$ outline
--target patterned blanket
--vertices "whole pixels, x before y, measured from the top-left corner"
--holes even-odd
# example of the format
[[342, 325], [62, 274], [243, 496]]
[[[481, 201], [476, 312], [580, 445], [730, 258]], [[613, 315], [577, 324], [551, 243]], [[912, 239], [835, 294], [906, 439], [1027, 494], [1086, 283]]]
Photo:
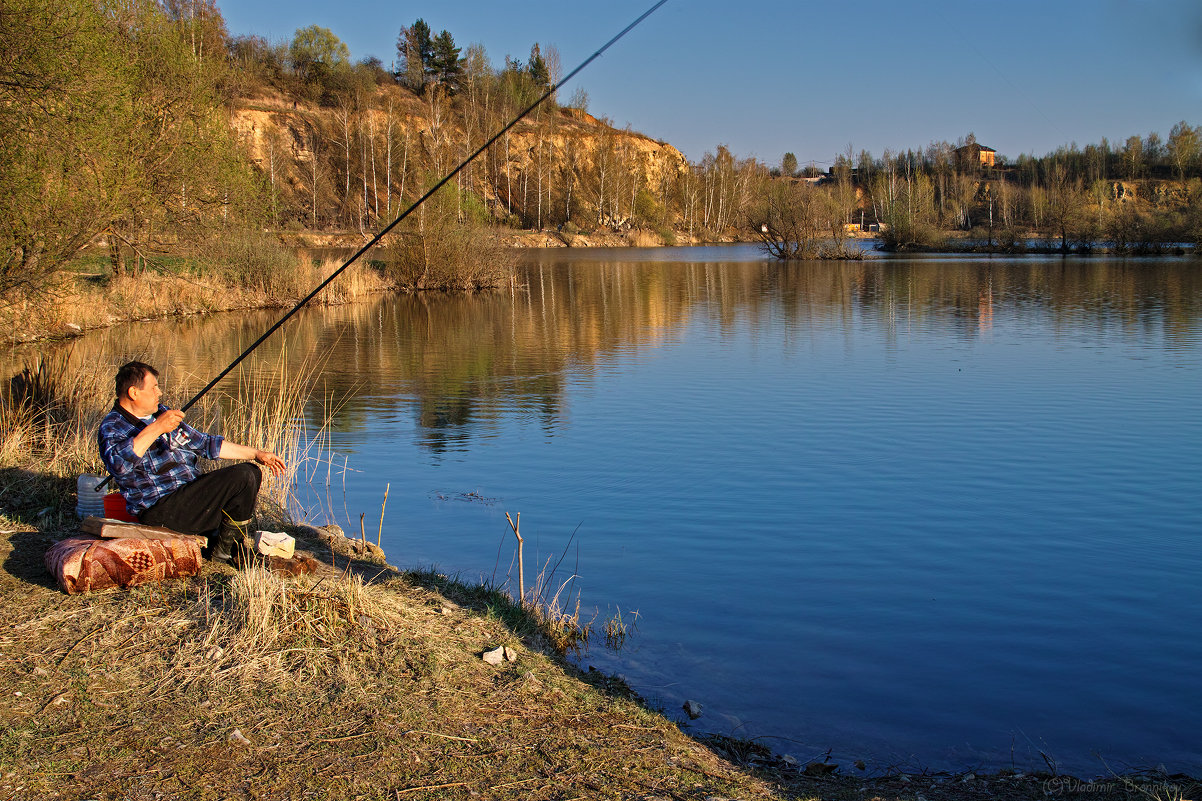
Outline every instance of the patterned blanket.
[[67, 538], [55, 544], [45, 554], [45, 565], [62, 589], [69, 594], [113, 588], [125, 588], [166, 579], [191, 576], [199, 572], [202, 559], [199, 545], [195, 539], [158, 539], [152, 540], [133, 538], [105, 539], [88, 536]]

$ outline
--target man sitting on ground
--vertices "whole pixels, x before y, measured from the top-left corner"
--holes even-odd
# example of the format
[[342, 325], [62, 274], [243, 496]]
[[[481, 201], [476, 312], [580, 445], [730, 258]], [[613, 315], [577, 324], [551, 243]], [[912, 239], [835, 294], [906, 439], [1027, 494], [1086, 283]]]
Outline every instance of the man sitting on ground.
[[[262, 477], [261, 464], [280, 476], [285, 470], [285, 464], [276, 454], [228, 442], [222, 437], [201, 432], [183, 422], [184, 412], [161, 405], [157, 371], [147, 364], [133, 360], [119, 368], [115, 380], [116, 402], [101, 424], [98, 435], [101, 458], [125, 499], [128, 512], [144, 524], [166, 527], [180, 533], [209, 535], [210, 559], [229, 563], [241, 558]], [[200, 472], [198, 457], [251, 460], [206, 473]]]

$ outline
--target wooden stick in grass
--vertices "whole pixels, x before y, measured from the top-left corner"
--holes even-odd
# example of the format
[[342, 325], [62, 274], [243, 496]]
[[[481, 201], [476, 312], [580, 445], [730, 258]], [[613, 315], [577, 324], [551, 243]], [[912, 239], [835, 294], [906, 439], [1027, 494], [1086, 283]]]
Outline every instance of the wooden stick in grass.
[[516, 523], [510, 516], [508, 512], [504, 513], [518, 541], [519, 590], [520, 603], [524, 605], [525, 600], [524, 585], [524, 576], [523, 539], [519, 532], [520, 520], [520, 513], [517, 513], [517, 519]]

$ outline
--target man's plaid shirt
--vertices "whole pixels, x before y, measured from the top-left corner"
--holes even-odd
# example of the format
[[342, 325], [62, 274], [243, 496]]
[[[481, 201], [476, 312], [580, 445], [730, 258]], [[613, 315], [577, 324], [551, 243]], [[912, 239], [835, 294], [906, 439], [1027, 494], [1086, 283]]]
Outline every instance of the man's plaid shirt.
[[[168, 495], [201, 475], [198, 458], [217, 459], [224, 437], [201, 432], [184, 423], [168, 434], [160, 435], [140, 458], [133, 451], [132, 440], [147, 424], [115, 404], [103, 420], [98, 431], [98, 442], [102, 461], [124, 496], [128, 512], [136, 517]], [[167, 409], [160, 403], [159, 413]]]

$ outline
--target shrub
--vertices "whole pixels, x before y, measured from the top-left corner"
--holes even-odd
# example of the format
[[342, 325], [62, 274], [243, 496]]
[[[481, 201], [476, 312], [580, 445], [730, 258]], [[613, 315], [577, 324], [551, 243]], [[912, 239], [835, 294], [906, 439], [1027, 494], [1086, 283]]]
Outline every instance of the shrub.
[[945, 239], [944, 234], [932, 225], [917, 222], [906, 224], [900, 223], [889, 225], [881, 234], [882, 247], [886, 250], [895, 251], [936, 247], [944, 243]]
[[293, 297], [306, 290], [301, 281], [308, 282], [309, 274], [300, 275], [298, 259], [292, 251], [284, 247], [274, 236], [255, 230], [233, 230], [211, 238], [200, 246], [197, 257], [201, 272], [212, 276], [229, 286], [262, 293], [272, 298]]
[[400, 245], [391, 252], [387, 272], [399, 288], [409, 290], [439, 289], [444, 290], [474, 290], [500, 287], [509, 281], [516, 261], [516, 253], [501, 244], [495, 230], [471, 221], [459, 222], [454, 204], [435, 199], [417, 215], [416, 220], [402, 236]]

